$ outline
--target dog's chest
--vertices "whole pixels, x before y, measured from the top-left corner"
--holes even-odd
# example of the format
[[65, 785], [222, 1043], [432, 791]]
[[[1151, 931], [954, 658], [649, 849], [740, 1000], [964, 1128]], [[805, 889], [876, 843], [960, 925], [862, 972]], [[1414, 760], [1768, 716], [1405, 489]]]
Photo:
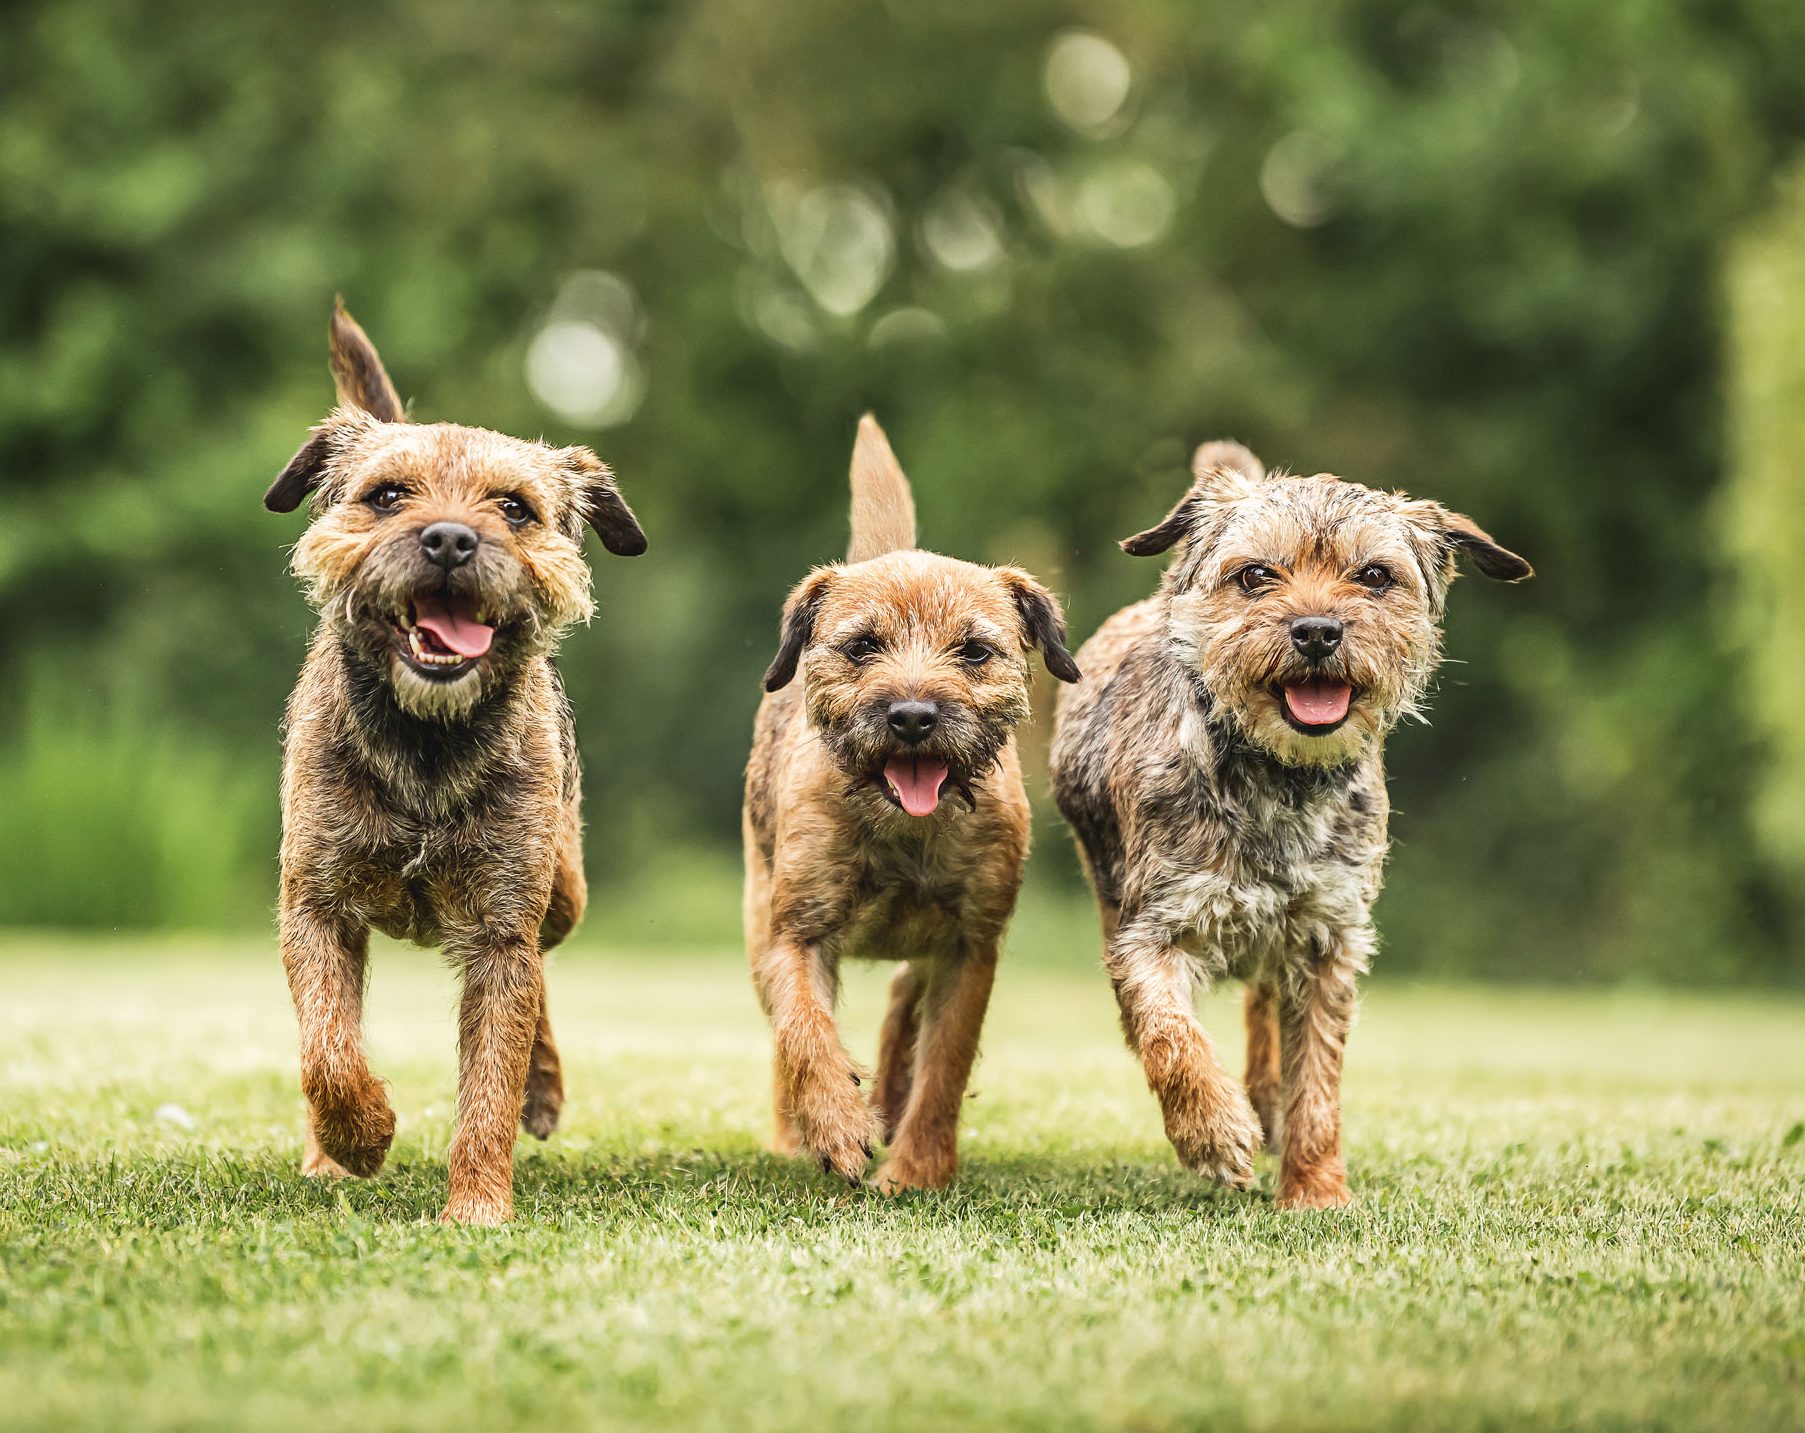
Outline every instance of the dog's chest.
[[843, 950], [850, 956], [878, 959], [908, 959], [958, 954], [962, 943], [968, 875], [957, 862], [934, 850], [880, 849], [872, 853], [857, 884], [842, 934]]
[[1247, 976], [1310, 953], [1335, 939], [1335, 933], [1365, 923], [1383, 855], [1383, 820], [1372, 813], [1357, 786], [1305, 789], [1260, 779], [1222, 781], [1218, 776], [1209, 798], [1198, 802], [1199, 821], [1192, 834], [1196, 863], [1171, 871], [1156, 899], [1168, 924], [1182, 932], [1182, 944], [1217, 974]]

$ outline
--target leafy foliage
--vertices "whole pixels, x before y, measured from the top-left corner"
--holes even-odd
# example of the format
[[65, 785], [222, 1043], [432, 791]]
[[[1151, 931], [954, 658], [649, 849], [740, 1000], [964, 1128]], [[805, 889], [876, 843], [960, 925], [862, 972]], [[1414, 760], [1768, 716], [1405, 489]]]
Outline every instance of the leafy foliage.
[[[0, 675], [59, 674], [0, 717], [0, 777], [33, 760], [25, 725], [70, 689], [149, 748], [204, 747], [273, 790], [276, 722], [308, 625], [281, 560], [298, 527], [260, 511], [256, 496], [329, 403], [322, 328], [335, 290], [370, 328], [416, 413], [594, 445], [617, 469], [654, 542], [642, 563], [598, 562], [601, 615], [564, 662], [589, 760], [592, 876], [628, 879], [674, 843], [731, 845], [751, 711], [786, 587], [844, 544], [844, 468], [857, 413], [878, 409], [916, 483], [927, 543], [967, 557], [1023, 560], [1065, 593], [1080, 636], [1156, 577], [1114, 549], [1180, 491], [1189, 444], [1232, 433], [1272, 462], [1422, 492], [1471, 513], [1541, 570], [1525, 590], [1458, 590], [1435, 725], [1393, 742], [1398, 851], [1382, 918], [1393, 966], [1510, 975], [1796, 976], [1797, 913], [1751, 812], [1766, 775], [1702, 531], [1726, 467], [1719, 261], [1805, 129], [1805, 19], [1793, 0], [1397, 7], [1382, 0], [943, 4], [478, 5], [474, 0], [172, 10], [137, 0], [27, 1], [0, 17], [0, 544]], [[55, 884], [31, 858], [0, 871], [0, 919], [81, 920], [23, 897]], [[270, 851], [206, 854], [208, 877], [267, 905]], [[1048, 821], [1038, 877], [1070, 883], [1076, 870]], [[124, 858], [91, 832], [92, 875]]]

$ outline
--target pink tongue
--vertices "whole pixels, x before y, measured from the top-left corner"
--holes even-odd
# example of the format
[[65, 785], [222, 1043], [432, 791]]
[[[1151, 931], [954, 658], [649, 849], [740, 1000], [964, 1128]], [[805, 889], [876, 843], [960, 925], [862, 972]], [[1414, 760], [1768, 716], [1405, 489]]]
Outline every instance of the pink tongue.
[[889, 760], [884, 770], [885, 777], [906, 812], [918, 817], [930, 814], [938, 807], [940, 789], [949, 774], [946, 761], [934, 757], [899, 755]]
[[422, 596], [414, 599], [415, 619], [417, 625], [431, 634], [450, 651], [467, 658], [480, 658], [490, 649], [494, 633], [494, 628], [463, 615], [440, 598]]
[[1288, 685], [1284, 688], [1286, 704], [1292, 716], [1303, 725], [1330, 725], [1344, 718], [1351, 702], [1352, 688], [1349, 684], [1318, 679], [1312, 679]]

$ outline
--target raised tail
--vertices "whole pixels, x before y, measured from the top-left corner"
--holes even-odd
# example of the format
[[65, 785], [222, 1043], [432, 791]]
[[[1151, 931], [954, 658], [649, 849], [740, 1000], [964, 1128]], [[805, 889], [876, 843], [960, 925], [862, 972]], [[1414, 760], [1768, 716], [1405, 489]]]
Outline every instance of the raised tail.
[[860, 419], [851, 466], [851, 534], [847, 560], [857, 563], [892, 552], [912, 549], [916, 543], [916, 519], [910, 486], [879, 424], [870, 413]]

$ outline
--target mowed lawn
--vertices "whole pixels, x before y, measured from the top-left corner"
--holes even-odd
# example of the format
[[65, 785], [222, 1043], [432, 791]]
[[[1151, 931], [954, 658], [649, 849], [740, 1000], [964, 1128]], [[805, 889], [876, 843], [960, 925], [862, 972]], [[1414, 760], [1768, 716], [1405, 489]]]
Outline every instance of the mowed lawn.
[[[272, 939], [228, 945], [19, 941], [0, 946], [0, 1426], [10, 1428], [1018, 1428], [1805, 1427], [1805, 1007], [1794, 998], [1424, 989], [1372, 982], [1347, 1071], [1347, 1136], [1356, 1208], [1322, 1216], [1278, 1213], [1269, 1160], [1253, 1197], [1215, 1192], [1179, 1169], [1116, 1028], [1106, 981], [1092, 969], [1011, 961], [1001, 977], [966, 1123], [963, 1176], [949, 1193], [886, 1201], [764, 1152], [768, 1044], [737, 953], [664, 955], [577, 948], [556, 958], [550, 989], [572, 1095], [561, 1134], [519, 1150], [517, 1224], [498, 1232], [439, 1228], [453, 1087], [453, 981], [430, 954], [386, 946], [377, 950], [368, 1043], [401, 1119], [389, 1166], [375, 1182], [328, 1187], [297, 1176], [302, 1121], [290, 1014]], [[868, 1060], [884, 976], [873, 970], [849, 983], [847, 1025]], [[1237, 995], [1224, 991], [1205, 1010], [1229, 1057], [1240, 1055]]]

